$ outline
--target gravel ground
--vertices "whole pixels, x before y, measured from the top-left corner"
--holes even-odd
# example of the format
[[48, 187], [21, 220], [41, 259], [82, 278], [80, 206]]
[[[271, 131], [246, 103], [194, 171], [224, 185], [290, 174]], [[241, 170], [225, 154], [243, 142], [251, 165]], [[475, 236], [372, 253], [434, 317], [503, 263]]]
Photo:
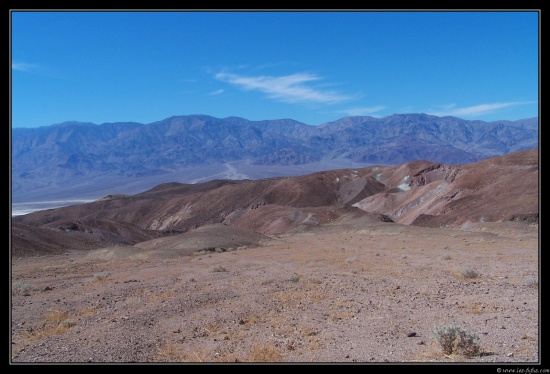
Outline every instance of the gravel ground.
[[[366, 226], [347, 224], [311, 227], [304, 231], [272, 236], [260, 246], [231, 248], [224, 251], [212, 249], [189, 255], [157, 249], [153, 252], [131, 247], [113, 247], [86, 253], [70, 251], [62, 255], [12, 259], [11, 334], [10, 363], [116, 363], [175, 362], [198, 363], [231, 362], [358, 363], [538, 363], [540, 359], [539, 312], [539, 243], [538, 226], [508, 222], [458, 230], [421, 228], [388, 223]], [[480, 352], [473, 356], [443, 351], [433, 332], [435, 328], [452, 324], [475, 334]]]

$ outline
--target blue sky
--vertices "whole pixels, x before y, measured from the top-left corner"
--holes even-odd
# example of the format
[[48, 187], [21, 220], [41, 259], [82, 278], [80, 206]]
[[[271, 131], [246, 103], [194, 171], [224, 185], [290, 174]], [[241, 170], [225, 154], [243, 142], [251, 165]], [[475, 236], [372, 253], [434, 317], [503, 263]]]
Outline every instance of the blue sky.
[[539, 11], [442, 11], [436, 12], [398, 11], [224, 12], [205, 11], [157, 12], [77, 12], [15, 11], [11, 13], [11, 89], [12, 127], [39, 127], [72, 120], [99, 124], [107, 122], [127, 122], [150, 123], [176, 115], [205, 114], [221, 118], [236, 116], [252, 120], [291, 118], [310, 125], [317, 125], [347, 116], [362, 115], [381, 117], [398, 113], [426, 113], [441, 116], [450, 115], [470, 120], [514, 120], [539, 116]]

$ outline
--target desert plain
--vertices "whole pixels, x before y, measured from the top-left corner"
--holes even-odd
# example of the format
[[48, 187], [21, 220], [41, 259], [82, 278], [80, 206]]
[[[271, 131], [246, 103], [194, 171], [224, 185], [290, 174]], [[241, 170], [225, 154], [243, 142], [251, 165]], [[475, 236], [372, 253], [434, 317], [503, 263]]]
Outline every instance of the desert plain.
[[11, 219], [10, 363], [191, 363], [195, 364], [306, 363], [394, 364], [461, 363], [493, 365], [537, 364], [541, 361], [540, 312], [540, 246], [538, 174], [538, 148], [461, 166], [419, 162], [388, 167], [329, 171], [304, 176], [254, 181], [214, 181], [200, 185], [164, 184], [138, 195], [108, 196], [95, 202], [31, 213]]
[[[94, 363], [117, 362], [173, 362], [196, 363], [233, 362], [373, 363], [402, 362], [485, 362], [490, 363], [539, 362], [539, 347], [538, 224], [507, 222], [472, 225], [467, 229], [426, 228], [360, 219], [351, 214], [326, 225], [273, 236], [251, 235], [215, 225], [202, 229], [188, 240], [193, 253], [184, 255], [177, 251], [141, 249], [130, 246], [115, 246], [89, 251], [70, 251], [63, 254], [12, 259], [12, 328], [11, 355], [13, 363], [53, 362]], [[476, 334], [480, 354], [470, 358], [458, 353], [445, 354], [433, 331], [444, 325], [455, 325]], [[230, 242], [232, 247], [221, 247], [220, 242]]]

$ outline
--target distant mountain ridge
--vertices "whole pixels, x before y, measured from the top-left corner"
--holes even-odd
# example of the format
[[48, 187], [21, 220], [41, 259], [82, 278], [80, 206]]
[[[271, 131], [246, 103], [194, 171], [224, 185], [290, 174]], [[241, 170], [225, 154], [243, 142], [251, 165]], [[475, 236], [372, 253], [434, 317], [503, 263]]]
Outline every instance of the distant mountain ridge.
[[515, 121], [469, 121], [454, 117], [440, 117], [424, 114], [397, 114], [383, 118], [363, 117], [347, 117], [317, 126], [307, 125], [291, 119], [252, 121], [239, 117], [217, 118], [206, 115], [176, 116], [148, 124], [131, 122], [107, 123], [99, 125], [74, 121], [36, 128], [12, 128], [12, 196], [15, 202], [57, 195], [76, 195], [84, 189], [90, 194], [96, 188], [119, 185], [129, 185], [139, 180], [151, 179], [150, 186], [160, 183], [152, 180], [161, 176], [167, 182], [173, 174], [174, 181], [185, 182], [220, 178], [220, 170], [230, 169], [232, 176], [251, 176], [230, 163], [240, 162], [239, 167], [246, 165], [255, 170], [253, 177], [263, 178], [270, 168], [286, 167], [277, 169], [279, 174], [296, 174], [299, 166], [308, 172], [307, 165], [315, 165], [316, 170], [333, 168], [336, 163], [342, 161], [366, 165], [391, 165], [419, 160], [426, 160], [448, 164], [465, 164], [516, 151], [538, 147], [538, 117]]

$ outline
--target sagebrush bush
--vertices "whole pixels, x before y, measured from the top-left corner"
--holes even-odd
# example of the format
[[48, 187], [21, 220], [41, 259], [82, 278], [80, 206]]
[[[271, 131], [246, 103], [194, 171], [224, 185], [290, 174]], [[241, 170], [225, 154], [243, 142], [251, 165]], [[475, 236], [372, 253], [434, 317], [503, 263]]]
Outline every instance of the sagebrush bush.
[[111, 275], [109, 271], [105, 271], [101, 272], [94, 274], [94, 278], [98, 280], [101, 280], [106, 278], [110, 276]]
[[523, 279], [523, 284], [528, 287], [538, 287], [538, 279], [534, 277], [527, 277]]
[[447, 325], [436, 327], [433, 332], [436, 339], [445, 354], [451, 354], [455, 353], [470, 357], [480, 354], [480, 347], [477, 341], [480, 338], [474, 333], [464, 329], [454, 324]]
[[300, 278], [299, 275], [298, 275], [294, 273], [294, 274], [291, 275], [290, 280], [292, 282], [298, 282]]
[[465, 278], [477, 278], [481, 276], [481, 274], [474, 269], [470, 268], [466, 268], [461, 271], [461, 275]]
[[38, 289], [32, 284], [21, 282], [15, 282], [13, 283], [12, 284], [12, 294], [19, 294], [25, 296], [29, 296], [31, 291], [34, 291]]
[[220, 265], [218, 265], [213, 268], [212, 267], [212, 272], [226, 272], [227, 270], [224, 266]]

